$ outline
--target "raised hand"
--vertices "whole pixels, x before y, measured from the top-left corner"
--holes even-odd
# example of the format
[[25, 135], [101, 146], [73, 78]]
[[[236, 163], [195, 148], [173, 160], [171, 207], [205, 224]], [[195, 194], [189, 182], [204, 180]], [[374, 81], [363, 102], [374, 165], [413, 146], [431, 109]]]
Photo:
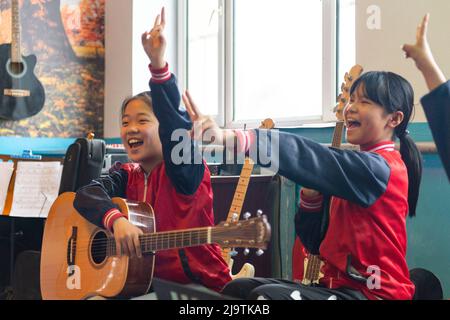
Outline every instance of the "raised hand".
[[193, 124], [192, 138], [198, 141], [203, 141], [207, 143], [212, 143], [211, 138], [214, 137], [214, 144], [223, 144], [226, 133], [226, 130], [219, 129], [219, 127], [213, 118], [202, 114], [193, 100], [189, 92], [187, 90], [182, 96], [183, 101], [185, 105], [187, 112]]
[[402, 49], [405, 52], [406, 58], [412, 58], [415, 62], [417, 67], [423, 74], [430, 90], [432, 90], [441, 84], [445, 82], [445, 78], [442, 72], [436, 62], [434, 58], [430, 47], [428, 41], [427, 36], [429, 20], [430, 15], [426, 14], [421, 23], [417, 28], [416, 35], [416, 44], [413, 45], [409, 44], [405, 44]]
[[150, 59], [151, 63], [154, 68], [159, 69], [164, 68], [166, 64], [165, 57], [165, 52], [167, 44], [164, 34], [165, 24], [166, 26], [165, 13], [165, 8], [163, 7], [160, 14], [156, 17], [153, 28], [148, 32], [142, 33], [142, 44], [145, 51], [147, 55]]
[[403, 47], [404, 53], [405, 51], [406, 58], [412, 58], [416, 63], [417, 66], [420, 70], [424, 69], [428, 65], [434, 62], [434, 59], [428, 42], [427, 35], [429, 19], [429, 14], [427, 14], [417, 28], [416, 35], [416, 44], [413, 45], [409, 44], [405, 44]]

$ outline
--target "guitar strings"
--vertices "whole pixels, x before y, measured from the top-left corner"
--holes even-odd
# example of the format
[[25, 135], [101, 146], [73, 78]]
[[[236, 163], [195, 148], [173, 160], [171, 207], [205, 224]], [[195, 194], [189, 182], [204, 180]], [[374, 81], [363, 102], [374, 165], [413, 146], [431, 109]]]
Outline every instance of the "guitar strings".
[[[183, 236], [183, 237], [179, 234], [175, 236], [172, 234], [161, 234], [156, 236], [148, 235], [140, 238], [141, 246], [158, 247], [160, 244], [162, 248], [166, 248], [166, 243], [169, 247], [171, 242], [176, 243], [180, 242], [183, 243], [187, 243], [188, 240], [192, 243], [199, 242], [204, 242], [207, 240], [208, 236], [205, 231], [201, 230], [202, 231], [195, 231], [190, 234], [189, 238]], [[105, 239], [95, 239], [91, 241], [79, 241], [75, 240], [71, 243], [76, 248], [78, 252], [82, 252], [84, 250], [91, 250], [92, 252], [102, 250], [106, 248], [114, 246], [115, 247], [116, 243], [113, 238], [109, 238]], [[243, 237], [238, 237], [244, 241], [252, 241], [255, 237], [248, 234]], [[224, 230], [219, 232], [214, 232], [214, 235], [226, 234], [230, 232]], [[80, 246], [80, 244], [88, 244], [88, 246]], [[247, 236], [249, 238], [246, 240]]]
[[[142, 241], [162, 241], [170, 239], [183, 238], [183, 239], [188, 237], [197, 236], [204, 233], [208, 234], [208, 230], [203, 229], [201, 230], [187, 231], [179, 232], [157, 233], [153, 233], [145, 234], [138, 237]], [[113, 241], [114, 238], [110, 237], [105, 238], [89, 240], [73, 240], [73, 244], [99, 244], [110, 241]], [[225, 229], [212, 229], [211, 232], [211, 236], [219, 236], [225, 234], [229, 234], [231, 230]], [[237, 235], [244, 236], [249, 236], [249, 233], [246, 233], [242, 230], [235, 234]]]

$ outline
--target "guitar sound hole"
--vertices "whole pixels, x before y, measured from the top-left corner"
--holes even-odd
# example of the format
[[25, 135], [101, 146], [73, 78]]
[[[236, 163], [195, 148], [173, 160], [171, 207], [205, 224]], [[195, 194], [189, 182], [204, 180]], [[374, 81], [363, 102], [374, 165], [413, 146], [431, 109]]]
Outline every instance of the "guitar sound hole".
[[16, 75], [20, 75], [24, 70], [24, 64], [21, 62], [11, 62], [10, 66], [10, 70], [12, 74]]
[[91, 248], [91, 255], [92, 261], [96, 264], [101, 264], [106, 260], [107, 256], [108, 243], [107, 240], [108, 240], [107, 236], [105, 232], [98, 232], [94, 237], [92, 241]]

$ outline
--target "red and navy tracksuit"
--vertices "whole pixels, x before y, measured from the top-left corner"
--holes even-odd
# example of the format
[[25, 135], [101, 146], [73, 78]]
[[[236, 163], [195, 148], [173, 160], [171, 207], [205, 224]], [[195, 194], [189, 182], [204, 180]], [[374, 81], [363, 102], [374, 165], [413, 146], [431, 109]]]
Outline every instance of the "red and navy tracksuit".
[[443, 84], [422, 98], [421, 101], [430, 127], [439, 153], [448, 177], [450, 180], [450, 81]]
[[[209, 170], [205, 164], [174, 164], [171, 160], [172, 149], [180, 142], [171, 140], [172, 133], [177, 129], [191, 130], [192, 124], [186, 112], [179, 109], [181, 99], [174, 75], [170, 74], [167, 66], [162, 70], [152, 70], [150, 85], [154, 112], [159, 122], [159, 135], [161, 140], [164, 160], [147, 175], [138, 164], [123, 164], [118, 171], [113, 172], [108, 176], [94, 181], [89, 185], [78, 190], [74, 202], [74, 206], [82, 216], [95, 225], [112, 230], [113, 223], [123, 215], [111, 201], [111, 197], [119, 197], [134, 201], [146, 202], [152, 206], [155, 212], [156, 228], [158, 232], [210, 226], [214, 226], [213, 203], [213, 195]], [[189, 283], [197, 283], [217, 291], [221, 290], [224, 285], [231, 280], [229, 269], [222, 257], [220, 247], [216, 245], [205, 245], [177, 250], [157, 251], [154, 272], [154, 276], [160, 278], [184, 284]], [[191, 142], [191, 154], [199, 153], [198, 148]]]
[[[231, 281], [224, 289], [223, 293], [244, 298], [289, 299], [379, 299], [413, 299], [415, 288], [410, 279], [406, 259], [407, 240], [406, 221], [408, 214], [408, 177], [406, 167], [392, 141], [386, 141], [367, 150], [357, 151], [329, 148], [305, 138], [296, 135], [280, 132], [267, 132], [263, 130], [251, 130], [238, 133], [239, 149], [246, 150], [255, 146], [261, 151], [266, 152], [271, 145], [279, 146], [279, 157], [273, 157], [271, 165], [279, 168], [278, 173], [303, 186], [321, 192], [322, 196], [311, 198], [302, 197], [302, 204], [295, 219], [296, 231], [307, 251], [313, 254], [320, 254], [325, 264], [321, 270], [324, 276], [320, 281], [320, 287], [307, 287], [291, 281], [268, 279], [248, 279]], [[253, 159], [263, 166], [268, 166], [268, 163], [260, 163], [259, 159]], [[329, 216], [322, 214], [324, 207]]]

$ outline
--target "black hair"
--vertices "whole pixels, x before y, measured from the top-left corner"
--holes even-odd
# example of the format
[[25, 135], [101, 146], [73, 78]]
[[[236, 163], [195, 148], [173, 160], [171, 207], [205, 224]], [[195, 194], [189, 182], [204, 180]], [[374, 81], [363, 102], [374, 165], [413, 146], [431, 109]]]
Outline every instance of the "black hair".
[[127, 97], [123, 102], [121, 108], [121, 118], [122, 118], [125, 112], [126, 108], [130, 102], [135, 100], [139, 100], [143, 102], [149, 106], [151, 109], [152, 107], [152, 103], [151, 92], [149, 91], [145, 92], [143, 92], [138, 94], [134, 96]]
[[385, 112], [389, 114], [399, 111], [403, 112], [404, 116], [403, 122], [395, 128], [394, 135], [400, 139], [400, 152], [407, 169], [409, 182], [408, 189], [409, 217], [415, 217], [419, 194], [422, 172], [423, 163], [421, 154], [416, 145], [410, 136], [407, 129], [412, 117], [414, 113], [414, 92], [410, 83], [401, 76], [391, 72], [367, 72], [357, 79], [352, 86], [350, 92], [351, 96], [362, 84], [365, 97], [384, 108]]

